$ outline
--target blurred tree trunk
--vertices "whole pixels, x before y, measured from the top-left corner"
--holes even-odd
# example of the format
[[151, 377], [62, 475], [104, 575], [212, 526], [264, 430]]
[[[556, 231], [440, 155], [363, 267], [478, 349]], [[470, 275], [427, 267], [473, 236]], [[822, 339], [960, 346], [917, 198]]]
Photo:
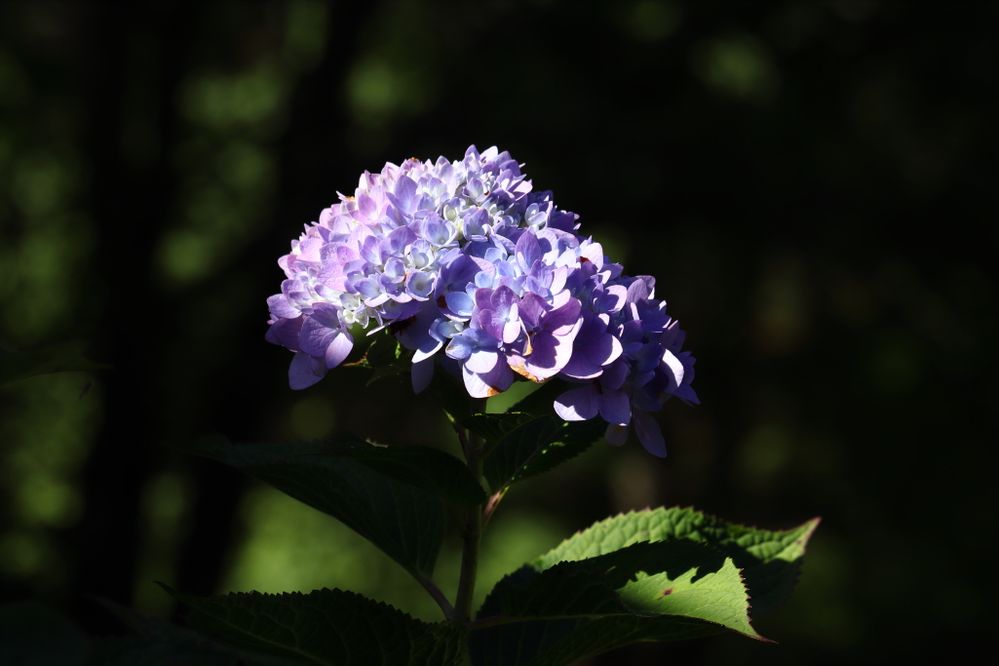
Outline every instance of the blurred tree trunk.
[[[328, 12], [326, 41], [321, 59], [298, 83], [291, 98], [288, 126], [280, 144], [278, 158], [280, 181], [276, 190], [273, 220], [268, 220], [268, 228], [240, 259], [239, 264], [252, 270], [242, 277], [241, 288], [268, 295], [278, 289], [278, 272], [263, 269], [274, 266], [278, 256], [287, 250], [289, 239], [335, 197], [336, 183], [352, 183], [357, 175], [347, 165], [337, 166], [336, 157], [347, 153], [345, 129], [348, 125], [345, 82], [356, 57], [364, 27], [378, 2], [334, 2]], [[230, 536], [243, 485], [242, 477], [213, 463], [196, 466], [197, 501], [191, 515], [192, 523], [179, 558], [176, 585], [187, 593], [208, 594], [216, 591], [232, 552], [226, 546], [238, 546], [231, 538], [220, 544], [220, 533]], [[266, 395], [255, 392], [226, 391], [220, 399], [212, 427], [237, 440], [259, 439], [263, 416], [267, 412]], [[221, 381], [238, 386], [238, 368]], [[259, 349], [250, 350], [251, 355], [266, 352], [261, 326]], [[266, 316], [266, 306], [261, 299], [261, 317]]]
[[[155, 379], [158, 352], [169, 335], [169, 317], [152, 274], [154, 243], [166, 223], [176, 181], [169, 157], [176, 133], [175, 99], [184, 64], [188, 13], [182, 4], [155, 4], [150, 6], [98, 4], [81, 13], [90, 24], [80, 33], [93, 37], [89, 105], [89, 128], [85, 146], [90, 160], [90, 207], [99, 235], [94, 267], [103, 286], [103, 311], [96, 334], [97, 356], [113, 366], [104, 376], [104, 419], [84, 470], [82, 519], [69, 538], [76, 555], [74, 569], [70, 575], [70, 589], [82, 617], [88, 617], [86, 595], [95, 595], [131, 604], [139, 550], [142, 491], [157, 456], [157, 389]], [[136, 139], [125, 128], [133, 128], [149, 144], [140, 147], [127, 143]]]

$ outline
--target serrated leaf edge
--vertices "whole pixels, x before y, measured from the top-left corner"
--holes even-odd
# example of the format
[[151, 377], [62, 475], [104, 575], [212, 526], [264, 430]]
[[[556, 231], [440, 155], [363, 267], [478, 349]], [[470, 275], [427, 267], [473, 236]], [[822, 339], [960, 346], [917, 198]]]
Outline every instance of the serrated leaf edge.
[[358, 593], [338, 588], [320, 588], [305, 592], [296, 591], [275, 593], [253, 591], [247, 592], [238, 591], [207, 597], [197, 597], [180, 593], [164, 582], [154, 581], [176, 600], [192, 612], [205, 614], [222, 623], [239, 633], [260, 642], [272, 645], [282, 650], [292, 652], [311, 662], [331, 666], [337, 666], [311, 654], [297, 649], [293, 646], [268, 640], [241, 627], [233, 624], [216, 615], [194, 606], [192, 602], [196, 599], [213, 602], [228, 598], [270, 598], [279, 600], [285, 598], [307, 598], [312, 594], [325, 592], [345, 595], [401, 616], [400, 619], [418, 626], [429, 634], [434, 635], [447, 626], [437, 623], [432, 623], [421, 620], [398, 608], [381, 600], [374, 599]]
[[[800, 524], [788, 528], [778, 529], [763, 528], [748, 524], [732, 522], [704, 512], [691, 505], [660, 507], [647, 506], [640, 509], [631, 509], [608, 516], [585, 527], [580, 528], [564, 539], [557, 545], [526, 564], [531, 566], [540, 561], [549, 553], [557, 549], [561, 544], [590, 530], [615, 520], [638, 514], [660, 510], [690, 511], [729, 527], [746, 530], [752, 530], [771, 533], [785, 533], [804, 528], [803, 533], [781, 551], [778, 555], [783, 554], [793, 547], [800, 547], [804, 553], [810, 540], [822, 520], [821, 516], [816, 516]], [[567, 561], [573, 560], [562, 560], [552, 563], [549, 567]]]

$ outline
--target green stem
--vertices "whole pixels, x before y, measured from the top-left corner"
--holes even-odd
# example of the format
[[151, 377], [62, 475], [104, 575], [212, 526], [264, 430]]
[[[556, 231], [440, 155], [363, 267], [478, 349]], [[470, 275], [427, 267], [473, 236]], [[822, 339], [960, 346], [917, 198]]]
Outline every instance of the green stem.
[[446, 619], [451, 621], [454, 617], [454, 609], [445, 595], [432, 580], [419, 573], [414, 573], [413, 575], [440, 607]]
[[[471, 509], [465, 523], [462, 536], [463, 542], [462, 559], [458, 589], [454, 609], [454, 620], [461, 623], [468, 622], [471, 616], [471, 609], [475, 586], [482, 527], [482, 506], [476, 506]], [[459, 432], [459, 438], [463, 440], [467, 465], [474, 478], [479, 479], [482, 473], [481, 444], [479, 438], [473, 435], [466, 440], [463, 432]]]

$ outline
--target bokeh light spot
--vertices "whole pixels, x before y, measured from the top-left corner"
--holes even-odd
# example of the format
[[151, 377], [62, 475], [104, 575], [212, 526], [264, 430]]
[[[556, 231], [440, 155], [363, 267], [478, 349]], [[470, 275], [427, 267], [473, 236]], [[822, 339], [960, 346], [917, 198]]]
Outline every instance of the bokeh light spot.
[[779, 73], [761, 44], [756, 40], [747, 36], [714, 39], [695, 49], [693, 63], [695, 73], [709, 88], [720, 94], [737, 98], [760, 101], [769, 99], [775, 94], [779, 85]]

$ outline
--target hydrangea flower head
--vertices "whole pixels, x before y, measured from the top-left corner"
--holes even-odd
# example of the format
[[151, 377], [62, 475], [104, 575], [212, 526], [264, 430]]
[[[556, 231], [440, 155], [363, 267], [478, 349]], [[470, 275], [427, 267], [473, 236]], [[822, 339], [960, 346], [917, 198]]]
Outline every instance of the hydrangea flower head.
[[436, 364], [460, 374], [470, 397], [486, 398], [506, 390], [518, 377], [540, 383], [558, 377], [573, 384], [553, 404], [560, 418], [570, 421], [600, 417], [608, 423], [607, 440], [613, 444], [622, 444], [632, 423], [642, 445], [654, 455], [666, 455], [661, 431], [652, 416], [671, 395], [694, 404], [693, 355], [682, 350], [684, 334], [666, 312], [666, 303], [655, 299], [653, 277], [626, 277], [621, 266], [606, 259], [600, 244], [578, 233], [578, 215], [557, 208], [550, 192], [535, 192], [515, 159], [494, 147], [480, 152], [472, 145], [461, 160], [406, 161], [399, 165], [389, 163], [377, 174], [364, 172], [353, 195], [344, 197], [321, 213], [278, 262], [286, 276], [279, 293], [267, 299], [271, 316], [267, 339], [295, 352], [288, 373], [292, 389], [306, 389], [346, 359], [354, 347], [354, 331], [363, 330], [370, 335], [387, 328], [412, 355], [413, 390], [420, 392], [430, 383]]

